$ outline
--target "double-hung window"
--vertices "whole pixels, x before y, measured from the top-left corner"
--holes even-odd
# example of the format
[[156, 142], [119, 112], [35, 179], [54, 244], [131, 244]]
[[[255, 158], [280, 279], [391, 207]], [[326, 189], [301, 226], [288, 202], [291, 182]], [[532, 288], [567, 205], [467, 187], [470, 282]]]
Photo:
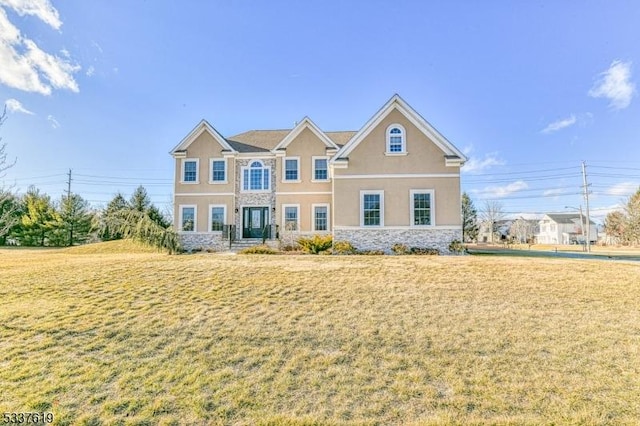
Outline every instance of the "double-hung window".
[[329, 228], [328, 205], [313, 205], [313, 221], [314, 231], [327, 231]]
[[198, 159], [184, 159], [182, 163], [182, 183], [198, 183]]
[[211, 183], [226, 183], [226, 160], [211, 160]]
[[410, 190], [410, 197], [411, 226], [430, 226], [434, 225], [434, 190]]
[[299, 231], [299, 205], [283, 205], [283, 221], [284, 229], [288, 231]]
[[283, 180], [286, 181], [298, 182], [300, 179], [299, 162], [299, 158], [295, 157], [284, 157], [284, 173]]
[[223, 205], [210, 205], [210, 232], [218, 232], [223, 230], [223, 226], [225, 222], [225, 213], [226, 207]]
[[242, 172], [242, 191], [268, 191], [270, 188], [270, 175], [271, 171], [270, 167], [266, 167], [260, 160], [251, 161], [248, 167], [243, 167]]
[[313, 157], [313, 180], [318, 181], [324, 181], [328, 180], [329, 175], [328, 174], [328, 161], [326, 157]]
[[195, 231], [196, 211], [196, 206], [180, 206], [180, 227], [182, 231], [192, 232]]
[[361, 191], [361, 226], [384, 226], [384, 191]]

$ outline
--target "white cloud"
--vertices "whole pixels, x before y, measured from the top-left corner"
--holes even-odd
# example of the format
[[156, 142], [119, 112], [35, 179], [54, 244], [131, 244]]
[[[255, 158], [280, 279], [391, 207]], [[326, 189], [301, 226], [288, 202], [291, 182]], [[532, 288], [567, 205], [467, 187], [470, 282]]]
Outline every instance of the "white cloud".
[[615, 109], [623, 109], [629, 106], [635, 93], [635, 84], [630, 81], [631, 77], [631, 62], [623, 62], [619, 60], [613, 61], [608, 70], [600, 74], [599, 78], [591, 89], [589, 90], [588, 95], [595, 98], [603, 97], [609, 99], [609, 106]]
[[61, 27], [62, 23], [59, 18], [58, 12], [51, 4], [48, 0], [0, 0], [0, 6], [5, 6], [11, 8], [20, 16], [30, 15], [35, 16], [53, 28], [57, 30]]
[[86, 72], [86, 76], [90, 77], [94, 75], [95, 73], [95, 67], [91, 66], [90, 65]]
[[483, 198], [503, 198], [508, 196], [514, 193], [528, 188], [528, 184], [522, 180], [518, 180], [505, 186], [493, 186], [484, 188], [481, 192], [483, 194]]
[[543, 196], [558, 196], [563, 194], [566, 193], [566, 189], [560, 188], [557, 188], [553, 189], [546, 190], [543, 192]]
[[577, 123], [577, 117], [572, 113], [569, 117], [553, 122], [546, 126], [542, 131], [542, 133], [549, 133], [553, 132], [572, 126]]
[[640, 187], [640, 183], [636, 182], [624, 182], [613, 185], [605, 191], [607, 195], [616, 196], [629, 196], [636, 192]]
[[500, 159], [494, 152], [490, 154], [486, 154], [483, 158], [474, 157], [470, 157], [463, 167], [461, 171], [468, 173], [478, 173], [494, 166], [499, 166], [505, 164], [504, 160]]
[[51, 124], [52, 128], [55, 129], [59, 128], [60, 126], [59, 122], [51, 115], [48, 115], [47, 119]]
[[23, 15], [27, 14], [36, 16], [55, 29], [59, 28], [62, 23], [59, 20], [57, 12], [51, 5], [48, 0], [0, 0], [0, 83], [20, 90], [48, 95], [55, 89], [65, 89], [78, 93], [79, 89], [73, 75], [82, 68], [70, 60], [63, 52], [62, 57], [50, 54], [41, 50], [36, 43], [22, 35], [19, 29], [10, 22], [4, 7], [9, 7], [13, 9], [19, 14]]
[[34, 113], [28, 110], [17, 100], [12, 98], [13, 99], [8, 99], [5, 103], [6, 107], [9, 112], [13, 113], [17, 112], [26, 114], [33, 115]]

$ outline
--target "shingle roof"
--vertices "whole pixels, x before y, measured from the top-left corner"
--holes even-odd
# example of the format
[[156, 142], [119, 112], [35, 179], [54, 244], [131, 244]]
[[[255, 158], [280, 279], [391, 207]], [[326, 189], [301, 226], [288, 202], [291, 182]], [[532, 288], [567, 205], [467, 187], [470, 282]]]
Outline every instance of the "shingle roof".
[[[253, 130], [242, 133], [226, 138], [227, 142], [238, 152], [266, 152], [271, 150], [290, 133], [291, 129], [283, 129], [279, 130]], [[338, 131], [336, 132], [324, 132], [336, 145], [341, 147], [357, 132], [353, 131]]]
[[[552, 213], [545, 215], [555, 222], [559, 224], [568, 224], [579, 223], [581, 219], [580, 213]], [[596, 222], [590, 221], [591, 224], [595, 224]], [[584, 214], [582, 219], [584, 222]]]

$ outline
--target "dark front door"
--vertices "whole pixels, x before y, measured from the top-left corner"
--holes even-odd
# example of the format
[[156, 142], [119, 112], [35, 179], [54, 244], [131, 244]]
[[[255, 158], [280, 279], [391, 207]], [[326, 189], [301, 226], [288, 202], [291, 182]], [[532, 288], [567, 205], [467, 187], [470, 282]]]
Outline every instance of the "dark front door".
[[243, 207], [243, 238], [262, 238], [263, 230], [268, 223], [268, 207]]

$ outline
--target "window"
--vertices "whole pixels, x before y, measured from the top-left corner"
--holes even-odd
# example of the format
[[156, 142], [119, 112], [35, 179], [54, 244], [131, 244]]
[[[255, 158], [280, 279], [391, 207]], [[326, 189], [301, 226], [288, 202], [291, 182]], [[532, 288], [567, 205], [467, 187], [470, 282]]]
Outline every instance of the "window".
[[384, 226], [384, 191], [361, 191], [361, 226]]
[[328, 226], [328, 205], [313, 205], [313, 219], [314, 231], [327, 231], [329, 227]]
[[182, 176], [183, 178], [182, 183], [198, 183], [198, 159], [184, 159], [182, 165], [183, 172]]
[[223, 226], [225, 223], [226, 210], [226, 206], [222, 205], [211, 205], [210, 208], [210, 232], [219, 232], [223, 230]]
[[299, 158], [284, 158], [284, 176], [283, 181], [299, 181]]
[[405, 143], [405, 131], [403, 127], [398, 124], [393, 124], [387, 128], [387, 154], [404, 154], [406, 150]]
[[180, 206], [180, 227], [182, 231], [186, 231], [191, 232], [195, 231], [196, 211], [196, 206]]
[[434, 209], [433, 205], [434, 195], [433, 190], [410, 190], [411, 204], [411, 222], [412, 226], [430, 226], [434, 225]]
[[270, 188], [270, 168], [265, 166], [260, 160], [251, 161], [249, 167], [243, 167], [242, 187], [243, 191], [268, 191]]
[[299, 230], [299, 205], [283, 205], [283, 221], [284, 229], [288, 231], [295, 231]]
[[214, 183], [226, 183], [226, 160], [211, 160], [211, 181]]
[[328, 180], [328, 162], [326, 157], [313, 157], [313, 180], [320, 181], [324, 181]]

